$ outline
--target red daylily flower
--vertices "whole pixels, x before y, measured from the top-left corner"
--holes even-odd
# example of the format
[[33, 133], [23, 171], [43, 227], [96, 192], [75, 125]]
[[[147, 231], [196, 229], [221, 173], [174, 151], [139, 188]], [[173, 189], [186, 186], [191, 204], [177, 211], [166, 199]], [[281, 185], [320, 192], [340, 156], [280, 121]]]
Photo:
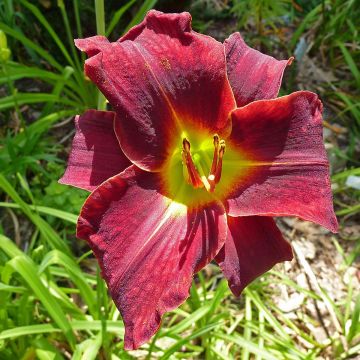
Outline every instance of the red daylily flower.
[[76, 119], [76, 133], [66, 172], [60, 182], [92, 191], [82, 208], [77, 227], [77, 236], [87, 241], [96, 255], [113, 299], [121, 313], [125, 324], [125, 349], [135, 349], [148, 340], [157, 330], [164, 313], [177, 307], [188, 297], [193, 275], [215, 258], [227, 279], [232, 292], [237, 295], [253, 280], [279, 262], [292, 259], [291, 245], [283, 238], [272, 216], [294, 216], [320, 224], [333, 232], [337, 232], [337, 222], [333, 210], [327, 158], [322, 139], [321, 103], [316, 94], [300, 91], [276, 99], [284, 70], [291, 60], [279, 61], [248, 47], [237, 32], [222, 44], [212, 38], [192, 31], [190, 13], [166, 14], [151, 10], [143, 22], [113, 44], [101, 35], [75, 41], [77, 47], [86, 52], [89, 57], [85, 64], [85, 73], [106, 96], [115, 112], [88, 111]]

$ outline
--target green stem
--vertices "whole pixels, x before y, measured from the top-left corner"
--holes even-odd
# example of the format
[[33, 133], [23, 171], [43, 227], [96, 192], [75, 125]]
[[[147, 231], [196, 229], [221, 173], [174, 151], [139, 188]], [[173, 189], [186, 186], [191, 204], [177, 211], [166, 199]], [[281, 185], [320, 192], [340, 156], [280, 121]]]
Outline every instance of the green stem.
[[[83, 38], [83, 35], [81, 25], [80, 14], [79, 9], [79, 5], [78, 1], [80, 0], [74, 0], [73, 5], [74, 9], [75, 23], [76, 21], [77, 37], [79, 38]], [[83, 64], [85, 60], [85, 56], [84, 52], [81, 52], [81, 58]]]
[[95, 0], [95, 8], [96, 18], [97, 34], [105, 36], [105, 20], [104, 5], [104, 1], [102, 0]]
[[[104, 4], [104, 0], [95, 0], [95, 10], [96, 18], [97, 34], [100, 35], [105, 36], [105, 19]], [[106, 110], [106, 100], [103, 94], [99, 91], [98, 94], [98, 104], [97, 106], [98, 110]]]
[[[82, 71], [82, 67], [79, 61], [73, 39], [73, 36], [69, 20], [66, 9], [65, 4], [63, 0], [59, 0], [58, 3], [58, 8], [59, 6], [61, 12], [64, 25], [68, 41], [75, 64], [74, 65], [78, 68], [76, 69], [80, 72]], [[69, 65], [73, 66], [73, 63]]]
[[98, 317], [101, 322], [101, 329], [102, 347], [104, 351], [105, 359], [108, 359], [107, 354], [109, 353], [108, 348], [109, 347], [107, 330], [108, 308], [107, 291], [105, 287], [104, 282], [100, 274], [99, 266], [97, 266], [97, 295], [98, 313]]
[[80, 38], [84, 37], [83, 36], [82, 32], [80, 16], [79, 11], [79, 5], [78, 0], [74, 0], [73, 6], [74, 8], [74, 13], [76, 25], [77, 31], [77, 36]]
[[82, 94], [84, 100], [87, 104], [92, 103], [88, 96], [88, 91], [86, 87], [86, 82], [83, 75], [83, 68], [81, 64], [74, 44], [72, 31], [67, 13], [65, 5], [64, 0], [58, 0], [58, 6], [61, 12], [64, 25], [72, 55], [75, 64], [69, 64], [77, 70], [74, 73], [74, 77], [76, 81], [81, 88]]

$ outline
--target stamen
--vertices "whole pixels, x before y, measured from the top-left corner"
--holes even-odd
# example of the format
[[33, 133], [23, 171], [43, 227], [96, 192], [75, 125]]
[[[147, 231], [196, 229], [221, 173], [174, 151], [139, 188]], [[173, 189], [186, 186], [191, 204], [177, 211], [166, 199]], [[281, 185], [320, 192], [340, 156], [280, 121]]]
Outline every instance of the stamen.
[[215, 174], [218, 160], [219, 144], [219, 137], [216, 133], [213, 137], [214, 151], [213, 159], [210, 172], [210, 176]]
[[188, 175], [188, 179], [190, 179], [190, 183], [196, 188], [199, 188], [204, 186], [204, 185], [200, 176], [196, 168], [191, 155], [190, 150], [190, 143], [185, 137], [183, 140], [183, 148], [182, 157], [187, 169]]
[[222, 160], [225, 150], [225, 141], [220, 139], [219, 137], [216, 133], [213, 138], [215, 140], [213, 141], [214, 147], [214, 153], [213, 157], [212, 164], [209, 175], [207, 179], [209, 183], [210, 187], [210, 192], [213, 192], [215, 188], [215, 185], [220, 181], [222, 169]]
[[189, 172], [188, 171], [186, 165], [186, 158], [185, 151], [182, 151], [182, 155], [183, 171], [183, 175], [187, 183], [191, 185], [192, 183]]
[[222, 168], [222, 162], [223, 156], [225, 152], [225, 141], [221, 139], [220, 144], [219, 157], [214, 180], [215, 184], [218, 184], [221, 178]]

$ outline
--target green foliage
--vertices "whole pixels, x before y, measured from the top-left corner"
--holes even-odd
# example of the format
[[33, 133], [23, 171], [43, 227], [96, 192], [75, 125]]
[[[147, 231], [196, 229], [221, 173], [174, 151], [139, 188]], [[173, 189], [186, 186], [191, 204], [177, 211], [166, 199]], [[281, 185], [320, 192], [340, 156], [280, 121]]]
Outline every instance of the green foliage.
[[340, 106], [337, 104], [337, 109], [343, 119], [347, 120], [345, 115], [350, 115], [353, 121], [351, 128], [359, 138], [360, 122], [360, 96], [358, 91], [360, 84], [360, 71], [359, 66], [360, 60], [359, 39], [360, 17], [360, 9], [356, 0], [349, 0], [345, 1], [339, 0], [331, 1], [327, 0], [320, 3], [307, 14], [295, 33], [290, 43], [294, 48], [300, 37], [306, 35], [307, 32], [311, 33], [314, 39], [306, 50], [315, 55], [320, 51], [326, 65], [332, 68], [339, 79], [331, 84], [331, 88], [327, 91], [326, 95], [341, 101]]
[[264, 27], [269, 26], [275, 29], [277, 28], [276, 22], [281, 21], [281, 17], [289, 14], [291, 7], [291, 0], [285, 0], [276, 1], [266, 0], [256, 0], [250, 1], [234, 0], [232, 11], [237, 16], [239, 28], [249, 27], [253, 22], [258, 32], [258, 36], [262, 36], [264, 32]]

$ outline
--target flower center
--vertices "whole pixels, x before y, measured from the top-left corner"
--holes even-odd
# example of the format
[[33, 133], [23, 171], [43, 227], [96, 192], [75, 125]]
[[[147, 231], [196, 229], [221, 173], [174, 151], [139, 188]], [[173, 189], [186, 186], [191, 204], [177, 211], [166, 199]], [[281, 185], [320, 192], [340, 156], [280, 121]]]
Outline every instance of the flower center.
[[214, 192], [216, 184], [218, 184], [221, 178], [223, 157], [225, 152], [225, 141], [220, 139], [216, 133], [213, 137], [214, 152], [211, 167], [206, 173], [206, 165], [202, 162], [199, 154], [195, 154], [192, 157], [191, 150], [191, 146], [189, 141], [187, 138], [183, 138], [182, 144], [183, 144], [182, 156], [183, 172], [184, 177], [187, 183], [191, 185], [195, 188], [204, 188], [209, 192]]
[[213, 135], [204, 129], [190, 129], [182, 132], [179, 136], [175, 135], [169, 145], [169, 155], [161, 171], [162, 189], [165, 195], [173, 201], [192, 207], [202, 206], [215, 201], [223, 201], [227, 199], [233, 191], [235, 184], [248, 176], [248, 171], [243, 171], [243, 169], [248, 168], [252, 161], [247, 154], [239, 151], [230, 140], [232, 139], [226, 139], [226, 149], [225, 142], [218, 134]]

